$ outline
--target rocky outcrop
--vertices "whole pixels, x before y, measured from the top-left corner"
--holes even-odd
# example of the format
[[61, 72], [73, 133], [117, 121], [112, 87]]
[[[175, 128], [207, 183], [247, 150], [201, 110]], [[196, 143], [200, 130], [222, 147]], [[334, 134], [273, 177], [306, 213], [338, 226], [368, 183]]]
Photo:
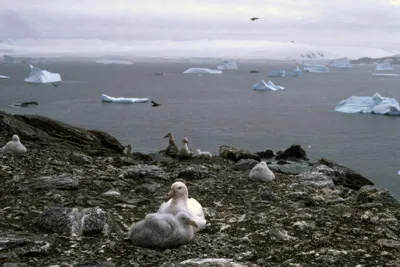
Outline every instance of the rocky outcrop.
[[243, 149], [238, 148], [224, 145], [220, 147], [219, 152], [219, 156], [226, 159], [232, 160], [232, 161], [236, 162], [242, 159], [253, 159], [259, 161], [261, 161], [261, 157], [256, 154]]
[[[30, 150], [22, 156], [0, 155], [0, 163], [0, 266], [78, 266], [82, 267], [107, 266], [218, 266], [226, 267], [303, 266], [400, 266], [400, 220], [399, 203], [388, 191], [374, 187], [369, 180], [343, 166], [322, 158], [309, 170], [296, 174], [274, 171], [276, 179], [266, 184], [251, 182], [248, 178], [249, 168], [259, 160], [253, 159], [250, 152], [236, 148], [224, 147], [221, 152], [224, 158], [217, 156], [207, 160], [193, 158], [183, 161], [168, 159], [160, 154], [134, 156], [111, 152], [106, 155], [89, 154], [87, 148], [64, 143], [60, 138], [52, 138], [54, 146], [40, 147], [36, 144], [49, 136], [38, 138], [38, 134], [27, 141]], [[168, 199], [167, 195], [172, 182], [183, 179], [188, 187], [190, 196], [198, 200], [203, 207], [207, 222], [205, 229], [195, 234], [194, 239], [187, 244], [174, 249], [156, 250], [134, 247], [126, 237], [130, 225], [144, 218], [146, 214], [156, 212], [161, 204]], [[26, 128], [31, 133], [43, 133], [33, 125]]]
[[74, 126], [42, 116], [32, 115], [11, 115], [4, 112], [0, 111], [0, 132], [2, 136], [7, 137], [17, 134], [25, 144], [31, 141], [33, 146], [48, 147], [50, 146], [61, 149], [79, 150], [91, 155], [104, 155], [112, 153], [122, 153], [123, 147], [116, 138], [104, 132], [96, 130], [88, 130]]
[[307, 156], [306, 158], [306, 153], [304, 149], [302, 149], [300, 145], [293, 145], [281, 153], [277, 154], [275, 158], [277, 160], [287, 159], [308, 160]]

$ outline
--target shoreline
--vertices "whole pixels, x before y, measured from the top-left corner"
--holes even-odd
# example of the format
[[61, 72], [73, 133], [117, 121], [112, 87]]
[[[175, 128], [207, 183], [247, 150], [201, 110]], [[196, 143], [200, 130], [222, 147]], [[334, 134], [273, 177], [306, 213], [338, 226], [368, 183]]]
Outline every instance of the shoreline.
[[[323, 158], [311, 166], [300, 148], [289, 148], [273, 158], [273, 162], [280, 161], [301, 162], [302, 166], [310, 166], [299, 173], [288, 173], [271, 164], [277, 180], [266, 183], [249, 181], [248, 174], [253, 165], [273, 152], [254, 153], [230, 146], [220, 146], [219, 154], [210, 159], [192, 158], [188, 160], [178, 160], [159, 153], [144, 154], [139, 152], [124, 155], [123, 146], [116, 138], [104, 132], [79, 128], [41, 116], [29, 115], [12, 115], [0, 111], [0, 139], [2, 146], [14, 133], [19, 135], [28, 152], [21, 155], [1, 154], [0, 191], [3, 200], [0, 206], [0, 239], [5, 240], [0, 255], [5, 263], [38, 266], [173, 266], [208, 266], [204, 259], [225, 259], [220, 266], [277, 266], [305, 265], [314, 266], [398, 266], [400, 255], [399, 229], [400, 203], [387, 190], [375, 188], [370, 180], [347, 168]], [[174, 249], [157, 250], [134, 247], [126, 238], [127, 228], [150, 212], [155, 212], [164, 200], [171, 184], [177, 180], [183, 180], [187, 184], [190, 196], [196, 198], [203, 206], [207, 221], [206, 228], [198, 233], [191, 242]], [[74, 228], [69, 216], [73, 210], [77, 224], [84, 214], [92, 219], [90, 224], [81, 224]], [[201, 265], [196, 264], [196, 259], [203, 259]]]

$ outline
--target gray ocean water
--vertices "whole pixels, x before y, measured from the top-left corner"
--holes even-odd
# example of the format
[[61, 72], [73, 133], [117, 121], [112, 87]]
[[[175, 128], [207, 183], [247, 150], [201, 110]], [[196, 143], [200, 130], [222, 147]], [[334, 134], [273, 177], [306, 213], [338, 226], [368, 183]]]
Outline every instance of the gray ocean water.
[[[187, 135], [192, 149], [200, 148], [217, 154], [220, 145], [228, 144], [254, 151], [269, 149], [276, 151], [284, 149], [293, 144], [300, 144], [314, 160], [324, 156], [363, 174], [381, 187], [387, 188], [400, 198], [400, 176], [396, 175], [400, 167], [398, 161], [400, 118], [366, 114], [344, 114], [333, 111], [335, 104], [352, 95], [371, 95], [376, 92], [400, 100], [400, 77], [372, 76], [374, 66], [356, 66], [352, 69], [333, 69], [327, 74], [315, 74], [307, 73], [302, 77], [269, 78], [276, 84], [284, 86], [288, 90], [276, 92], [263, 92], [251, 90], [251, 85], [263, 79], [268, 80], [267, 72], [279, 69], [294, 70], [296, 62], [240, 62], [238, 71], [232, 71], [219, 75], [188, 75], [181, 72], [190, 67], [202, 67], [215, 68], [215, 64], [137, 62], [133, 65], [105, 65], [92, 62], [73, 62], [50, 61], [36, 64], [39, 68], [62, 74], [63, 83], [57, 87], [50, 84], [29, 84], [22, 81], [29, 74], [29, 66], [25, 64], [0, 64], [0, 75], [9, 75], [11, 80], [0, 80], [0, 108], [10, 113], [39, 114], [86, 128], [103, 130], [115, 136], [124, 144], [131, 143], [135, 151], [154, 152], [167, 147], [167, 140], [162, 138], [167, 132], [173, 132], [178, 140]], [[102, 93], [117, 97], [147, 97], [161, 103], [161, 107], [153, 108], [148, 103], [132, 104], [106, 104], [99, 101]], [[37, 101], [40, 105], [26, 108], [9, 107], [11, 103]], [[252, 69], [260, 70], [259, 74], [249, 74]], [[157, 71], [169, 74], [164, 76], [156, 76]]]

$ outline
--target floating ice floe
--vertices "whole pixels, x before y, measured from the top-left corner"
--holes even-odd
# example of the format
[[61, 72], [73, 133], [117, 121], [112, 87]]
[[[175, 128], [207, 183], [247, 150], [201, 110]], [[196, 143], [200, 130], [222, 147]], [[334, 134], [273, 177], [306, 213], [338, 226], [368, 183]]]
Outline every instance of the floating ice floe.
[[271, 77], [285, 77], [286, 73], [286, 71], [284, 70], [279, 70], [277, 71], [272, 71], [268, 73], [268, 76]]
[[8, 76], [0, 75], [0, 79], [10, 79], [10, 77]]
[[337, 68], [352, 68], [352, 66], [348, 58], [338, 58], [340, 59], [333, 60], [330, 64], [330, 66]]
[[400, 76], [399, 74], [389, 73], [372, 73], [373, 76], [387, 76], [396, 77]]
[[28, 77], [24, 79], [25, 82], [34, 83], [50, 83], [57, 82], [61, 81], [61, 77], [59, 73], [53, 73], [49, 72], [46, 70], [42, 70], [30, 64], [30, 72]]
[[390, 63], [386, 63], [387, 62], [383, 63], [379, 63], [377, 64], [375, 69], [376, 71], [380, 71], [393, 70], [393, 69]]
[[370, 96], [352, 96], [342, 101], [335, 106], [335, 111], [346, 113], [366, 113], [388, 115], [400, 115], [400, 107], [398, 102], [396, 99], [387, 97], [382, 97], [379, 93], [375, 93], [372, 97]]
[[236, 61], [226, 61], [222, 64], [217, 66], [217, 69], [220, 70], [238, 70], [238, 66]]
[[221, 74], [224, 73], [220, 70], [217, 70], [205, 68], [189, 68], [182, 73], [187, 74]]
[[101, 60], [96, 60], [96, 63], [101, 64], [118, 64], [129, 65], [133, 65], [134, 63], [128, 60], [120, 60], [104, 59], [99, 59]]
[[286, 76], [293, 77], [298, 77], [302, 76], [302, 70], [297, 66], [295, 70], [291, 72], [286, 72]]
[[304, 65], [303, 69], [305, 72], [318, 73], [328, 73], [330, 72], [328, 67], [324, 65], [318, 64], [308, 63], [304, 63]]
[[149, 98], [135, 98], [117, 97], [112, 97], [105, 94], [102, 94], [101, 96], [101, 100], [102, 102], [115, 103], [144, 103], [149, 101]]
[[253, 85], [252, 88], [253, 90], [270, 91], [284, 90], [286, 88], [281, 86], [276, 85], [270, 81], [266, 82], [263, 80], [260, 81], [260, 82]]

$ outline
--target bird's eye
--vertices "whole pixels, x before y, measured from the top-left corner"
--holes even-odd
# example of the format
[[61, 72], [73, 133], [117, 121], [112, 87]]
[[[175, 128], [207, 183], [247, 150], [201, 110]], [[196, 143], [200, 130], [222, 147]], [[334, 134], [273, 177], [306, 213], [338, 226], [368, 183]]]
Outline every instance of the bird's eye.
[[181, 185], [179, 188], [178, 186], [178, 189], [182, 189]]

